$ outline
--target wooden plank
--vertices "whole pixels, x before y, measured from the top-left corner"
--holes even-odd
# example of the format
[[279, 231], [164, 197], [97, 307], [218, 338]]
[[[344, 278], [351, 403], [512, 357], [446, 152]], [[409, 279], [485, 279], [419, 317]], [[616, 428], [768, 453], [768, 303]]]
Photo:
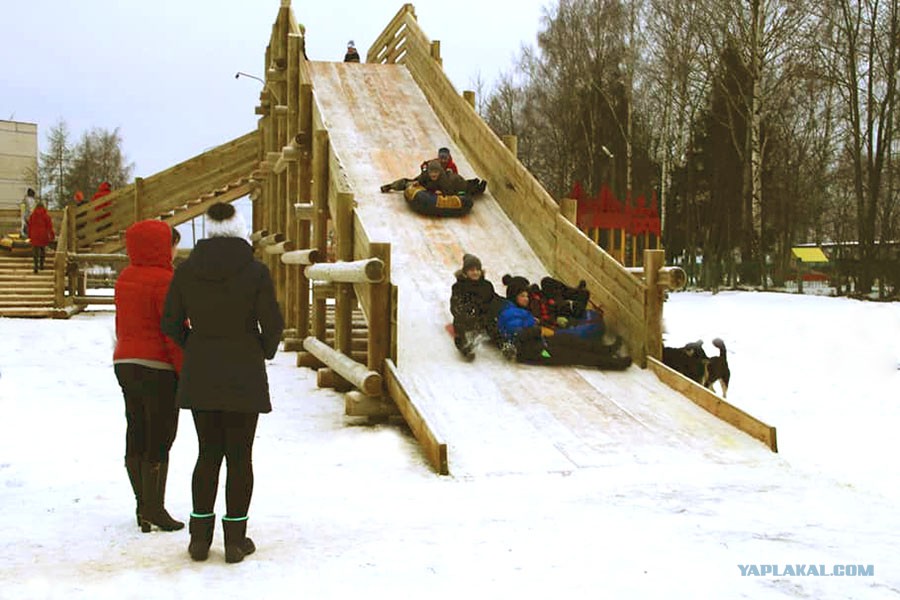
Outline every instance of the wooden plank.
[[777, 452], [777, 441], [776, 428], [765, 423], [731, 404], [711, 391], [667, 366], [653, 357], [648, 357], [648, 366], [662, 382], [674, 389], [702, 408], [720, 419], [764, 443], [772, 452]]
[[395, 365], [391, 359], [385, 360], [384, 378], [388, 392], [422, 448], [427, 460], [439, 475], [449, 475], [447, 445], [436, 432], [410, 397], [405, 388]]

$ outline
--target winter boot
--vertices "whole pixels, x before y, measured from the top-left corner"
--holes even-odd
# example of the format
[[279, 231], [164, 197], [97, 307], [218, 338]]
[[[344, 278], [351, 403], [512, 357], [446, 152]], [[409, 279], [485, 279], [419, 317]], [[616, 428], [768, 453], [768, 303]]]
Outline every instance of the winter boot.
[[475, 356], [474, 351], [474, 346], [471, 342], [467, 340], [467, 336], [456, 336], [454, 340], [455, 345], [462, 355], [465, 360], [470, 361], [474, 360]]
[[184, 528], [184, 523], [176, 520], [171, 517], [164, 507], [165, 486], [167, 477], [168, 463], [153, 462], [143, 461], [141, 466], [142, 488], [141, 528], [144, 533], [151, 531], [151, 526], [155, 525], [163, 531], [176, 531]]
[[140, 456], [130, 456], [125, 458], [125, 465], [134, 495], [136, 503], [136, 522], [138, 526], [141, 526], [141, 491], [142, 486], [141, 471], [141, 460]]
[[215, 525], [215, 513], [197, 514], [192, 512], [190, 518], [189, 524], [190, 540], [188, 551], [191, 557], [195, 561], [203, 561], [208, 558], [209, 550], [212, 543]]
[[222, 520], [225, 542], [225, 557], [227, 563], [234, 563], [241, 562], [245, 556], [253, 553], [256, 549], [254, 544], [250, 538], [246, 537], [247, 516], [241, 517], [229, 517], [225, 516]]

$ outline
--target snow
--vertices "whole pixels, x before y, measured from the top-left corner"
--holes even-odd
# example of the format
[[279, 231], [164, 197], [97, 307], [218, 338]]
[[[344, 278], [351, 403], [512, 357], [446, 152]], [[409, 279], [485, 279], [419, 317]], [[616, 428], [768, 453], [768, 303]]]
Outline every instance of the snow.
[[[897, 454], [900, 306], [779, 293], [673, 293], [666, 305], [667, 344], [676, 345], [702, 337], [709, 353], [713, 336], [726, 340], [732, 374], [729, 401], [778, 428], [780, 455], [740, 444], [728, 460], [709, 460], [702, 451], [680, 453], [673, 462], [642, 461], [641, 453], [654, 451], [647, 441], [611, 453], [605, 465], [562, 473], [521, 470], [517, 473], [440, 477], [432, 474], [411, 434], [399, 423], [372, 426], [344, 416], [342, 395], [316, 388], [314, 372], [294, 367], [295, 354], [280, 353], [268, 366], [275, 411], [260, 418], [255, 449], [255, 487], [248, 531], [259, 550], [239, 565], [225, 565], [219, 527], [208, 562], [194, 564], [186, 554], [188, 532], [142, 534], [134, 523], [132, 496], [122, 462], [124, 430], [123, 405], [111, 366], [113, 312], [91, 310], [68, 321], [0, 319], [5, 351], [0, 363], [0, 598], [345, 598], [363, 596], [377, 598], [604, 598], [883, 598], [900, 596], [900, 528]], [[197, 446], [189, 413], [182, 412], [169, 478], [167, 508], [185, 521], [190, 511], [190, 477]], [[742, 577], [738, 564], [874, 564], [874, 577]]]

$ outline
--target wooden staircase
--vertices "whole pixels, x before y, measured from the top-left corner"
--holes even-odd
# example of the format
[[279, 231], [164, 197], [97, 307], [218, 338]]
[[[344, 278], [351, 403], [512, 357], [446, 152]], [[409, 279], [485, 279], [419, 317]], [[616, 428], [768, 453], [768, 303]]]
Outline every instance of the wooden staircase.
[[73, 311], [55, 308], [54, 252], [48, 251], [45, 261], [45, 268], [37, 274], [33, 273], [33, 262], [30, 255], [18, 255], [0, 250], [0, 317], [39, 317], [66, 318]]
[[[145, 219], [161, 219], [174, 226], [202, 215], [211, 204], [218, 202], [232, 202], [249, 194], [263, 175], [260, 171], [258, 132], [253, 131], [158, 173], [117, 190], [106, 196], [74, 207], [73, 214], [75, 237], [74, 247], [79, 253], [106, 254], [121, 250], [124, 246], [124, 231], [134, 222]], [[108, 202], [108, 207], [99, 208]]]

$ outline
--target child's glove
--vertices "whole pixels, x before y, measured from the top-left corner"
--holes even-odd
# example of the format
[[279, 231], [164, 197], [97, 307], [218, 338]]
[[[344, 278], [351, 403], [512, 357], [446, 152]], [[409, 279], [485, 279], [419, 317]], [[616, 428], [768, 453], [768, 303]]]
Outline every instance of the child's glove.
[[541, 333], [542, 337], [551, 337], [555, 335], [555, 331], [551, 328], [542, 326], [541, 329]]
[[559, 328], [567, 328], [569, 323], [568, 320], [565, 316], [560, 316], [556, 318], [556, 323]]

